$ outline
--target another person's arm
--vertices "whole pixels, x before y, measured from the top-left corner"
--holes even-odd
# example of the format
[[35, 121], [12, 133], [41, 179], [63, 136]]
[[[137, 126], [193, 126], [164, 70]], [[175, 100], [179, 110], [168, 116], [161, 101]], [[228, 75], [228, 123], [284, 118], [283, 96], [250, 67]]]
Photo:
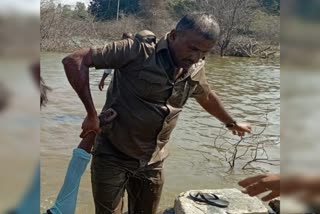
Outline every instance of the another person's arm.
[[104, 72], [102, 77], [98, 86], [100, 91], [102, 91], [104, 87], [104, 84], [105, 80], [108, 76], [108, 75], [112, 73], [112, 69], [106, 69]]
[[265, 192], [271, 191], [270, 193], [262, 198], [263, 201], [268, 201], [272, 199], [280, 196], [280, 174], [261, 174], [263, 175], [252, 176], [254, 177], [249, 177], [239, 182], [238, 184], [244, 188], [245, 188], [242, 192], [247, 194], [251, 196], [255, 196]]
[[104, 82], [107, 77], [109, 74], [105, 73], [103, 73], [103, 75], [100, 81], [99, 86], [98, 86], [100, 91], [102, 91], [104, 87]]

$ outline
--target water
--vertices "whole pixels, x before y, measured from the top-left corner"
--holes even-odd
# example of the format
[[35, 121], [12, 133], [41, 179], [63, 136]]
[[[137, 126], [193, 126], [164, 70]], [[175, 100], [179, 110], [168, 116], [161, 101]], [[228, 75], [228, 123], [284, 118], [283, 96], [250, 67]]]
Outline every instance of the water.
[[[194, 100], [190, 99], [184, 109], [175, 130], [172, 135], [169, 147], [171, 154], [165, 163], [165, 184], [160, 205], [161, 212], [166, 209], [173, 206], [174, 200], [179, 193], [191, 189], [226, 188], [237, 187], [237, 180], [264, 171], [279, 172], [279, 166], [262, 163], [253, 163], [259, 169], [247, 170], [240, 170], [244, 163], [249, 160], [251, 156], [246, 156], [241, 160], [237, 160], [234, 171], [228, 171], [229, 166], [214, 146], [214, 139], [221, 129], [222, 124], [203, 110]], [[248, 140], [242, 144], [248, 145], [260, 139], [271, 141], [265, 147], [270, 159], [280, 159], [280, 153], [279, 139], [280, 133], [280, 65], [278, 60], [271, 61], [243, 58], [228, 58], [211, 57], [207, 58], [206, 72], [209, 83], [223, 101], [225, 106], [238, 122], [250, 122], [254, 128], [254, 133], [259, 133], [267, 122], [265, 116], [268, 112], [268, 125], [261, 137], [253, 141]], [[69, 84], [65, 76], [61, 62], [65, 54], [45, 53], [42, 56], [42, 75], [46, 82], [53, 90], [49, 95], [50, 102], [47, 107], [42, 110], [41, 147], [41, 192], [42, 196], [41, 207], [43, 211], [53, 203], [63, 181], [68, 162], [71, 156], [73, 148], [77, 146], [80, 141], [79, 137], [81, 124], [86, 112], [79, 99]], [[82, 180], [78, 201], [77, 213], [82, 214], [94, 213], [94, 207], [92, 198], [89, 166]], [[98, 86], [103, 70], [90, 73], [90, 78], [92, 94], [98, 112], [104, 104], [106, 87], [103, 93], [99, 91]], [[237, 138], [228, 133], [228, 142], [237, 142]], [[220, 145], [224, 140], [220, 139], [216, 142]], [[107, 86], [111, 77], [107, 77]]]

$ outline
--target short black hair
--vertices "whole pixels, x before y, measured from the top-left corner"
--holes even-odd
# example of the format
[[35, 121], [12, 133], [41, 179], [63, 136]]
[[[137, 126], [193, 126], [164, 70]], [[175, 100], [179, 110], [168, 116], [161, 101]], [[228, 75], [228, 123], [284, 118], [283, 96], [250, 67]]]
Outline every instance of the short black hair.
[[177, 24], [176, 27], [176, 31], [179, 35], [187, 30], [191, 30], [200, 33], [205, 39], [217, 41], [219, 39], [220, 35], [220, 28], [218, 22], [217, 22], [215, 17], [211, 14], [203, 13], [193, 13], [185, 15]]

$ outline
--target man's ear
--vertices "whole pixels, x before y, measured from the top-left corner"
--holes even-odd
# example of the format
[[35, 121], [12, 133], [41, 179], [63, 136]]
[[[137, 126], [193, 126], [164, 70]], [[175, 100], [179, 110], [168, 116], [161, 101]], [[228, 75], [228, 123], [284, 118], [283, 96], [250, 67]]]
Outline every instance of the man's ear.
[[177, 34], [176, 30], [175, 29], [171, 30], [171, 31], [169, 35], [169, 40], [172, 41], [176, 40]]

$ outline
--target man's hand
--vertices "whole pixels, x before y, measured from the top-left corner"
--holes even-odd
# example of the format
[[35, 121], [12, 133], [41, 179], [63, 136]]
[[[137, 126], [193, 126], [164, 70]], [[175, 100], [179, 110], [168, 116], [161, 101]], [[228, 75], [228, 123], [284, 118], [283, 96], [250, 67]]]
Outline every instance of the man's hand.
[[99, 90], [102, 91], [104, 87], [104, 82], [105, 81], [101, 80], [98, 87], [99, 87]]
[[262, 198], [263, 201], [267, 201], [277, 197], [280, 196], [280, 175], [278, 174], [266, 174], [262, 175], [259, 175], [252, 177], [247, 178], [237, 183], [241, 186], [245, 188], [242, 192], [247, 194], [251, 196], [255, 196], [261, 193], [271, 191], [270, 193]]
[[83, 122], [82, 125], [82, 130], [83, 130], [79, 137], [83, 138], [86, 137], [89, 133], [93, 132], [97, 134], [100, 132], [99, 119], [97, 116], [87, 116]]
[[229, 128], [235, 136], [236, 135], [241, 136], [241, 137], [245, 135], [245, 133], [251, 133], [251, 131], [252, 129], [250, 124], [239, 123], [241, 124], [236, 124], [231, 128]]

